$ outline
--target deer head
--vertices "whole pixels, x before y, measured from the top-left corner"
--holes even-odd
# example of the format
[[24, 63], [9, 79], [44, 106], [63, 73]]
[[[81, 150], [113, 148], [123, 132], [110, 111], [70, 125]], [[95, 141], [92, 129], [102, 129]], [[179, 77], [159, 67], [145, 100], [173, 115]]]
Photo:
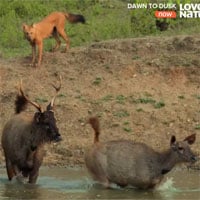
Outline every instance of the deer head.
[[56, 142], [61, 140], [61, 136], [58, 129], [56, 124], [56, 120], [54, 114], [54, 102], [57, 95], [61, 88], [61, 76], [60, 78], [60, 83], [58, 87], [57, 88], [54, 84], [53, 87], [55, 88], [56, 92], [56, 93], [45, 110], [43, 111], [42, 107], [38, 104], [37, 103], [30, 100], [24, 93], [22, 87], [22, 81], [20, 84], [19, 91], [22, 97], [28, 102], [36, 108], [39, 111], [35, 113], [33, 119], [36, 126], [44, 136], [44, 138], [45, 138], [50, 141], [56, 141]]
[[171, 148], [175, 153], [176, 151], [176, 153], [180, 160], [184, 161], [185, 162], [190, 162], [192, 163], [197, 161], [197, 158], [192, 151], [191, 152], [190, 145], [191, 145], [195, 142], [196, 138], [196, 134], [191, 134], [193, 135], [188, 136], [182, 141], [176, 141], [176, 137], [174, 136], [171, 137], [170, 146], [171, 144]]

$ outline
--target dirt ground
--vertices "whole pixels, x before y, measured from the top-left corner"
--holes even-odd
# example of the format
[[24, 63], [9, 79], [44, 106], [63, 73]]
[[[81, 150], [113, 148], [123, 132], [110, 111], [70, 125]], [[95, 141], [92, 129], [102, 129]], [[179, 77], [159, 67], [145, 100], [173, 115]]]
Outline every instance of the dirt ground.
[[[146, 143], [159, 151], [168, 148], [171, 135], [176, 135], [178, 140], [184, 139], [188, 134], [197, 133], [197, 139], [192, 148], [196, 153], [200, 154], [200, 58], [200, 36], [191, 36], [162, 37], [151, 37], [106, 41], [89, 44], [83, 47], [71, 48], [67, 53], [55, 52], [57, 53], [44, 52], [43, 63], [41, 67], [36, 69], [30, 66], [31, 57], [4, 60], [6, 59], [0, 59], [0, 85], [1, 91], [0, 106], [0, 134], [2, 131], [3, 127], [6, 122], [14, 113], [14, 103], [17, 92], [16, 86], [21, 78], [26, 92], [32, 100], [36, 101], [45, 108], [55, 92], [51, 84], [57, 82], [58, 75], [62, 75], [62, 88], [59, 95], [56, 100], [56, 111], [57, 124], [64, 141], [59, 143], [46, 145], [47, 152], [43, 165], [75, 166], [74, 165], [82, 166], [84, 163], [84, 150], [91, 145], [93, 141], [93, 131], [87, 123], [89, 116], [98, 116], [101, 124], [101, 141], [105, 141], [122, 138]], [[4, 160], [1, 149], [0, 154], [0, 164], [4, 166]], [[35, 112], [34, 108], [30, 105], [26, 112]]]

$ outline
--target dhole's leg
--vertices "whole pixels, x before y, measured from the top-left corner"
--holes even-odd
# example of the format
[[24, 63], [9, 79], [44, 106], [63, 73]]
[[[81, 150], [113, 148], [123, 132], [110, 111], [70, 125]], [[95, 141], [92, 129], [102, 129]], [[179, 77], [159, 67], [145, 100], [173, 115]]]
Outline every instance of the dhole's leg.
[[31, 44], [32, 48], [32, 61], [31, 63], [34, 67], [36, 60], [36, 44]]
[[61, 44], [61, 40], [59, 39], [59, 35], [56, 29], [54, 32], [53, 30], [53, 37], [54, 37], [56, 41], [56, 45], [55, 46], [52, 50], [53, 52], [57, 50], [60, 46]]
[[11, 181], [14, 176], [16, 175], [12, 165], [9, 159], [6, 159], [6, 167], [7, 171], [8, 179]]
[[42, 58], [43, 42], [39, 42], [38, 45], [38, 66], [40, 66]]
[[66, 34], [64, 30], [58, 30], [58, 32], [65, 41], [66, 43], [66, 47], [64, 51], [65, 52], [69, 49], [70, 45], [70, 43], [69, 39]]

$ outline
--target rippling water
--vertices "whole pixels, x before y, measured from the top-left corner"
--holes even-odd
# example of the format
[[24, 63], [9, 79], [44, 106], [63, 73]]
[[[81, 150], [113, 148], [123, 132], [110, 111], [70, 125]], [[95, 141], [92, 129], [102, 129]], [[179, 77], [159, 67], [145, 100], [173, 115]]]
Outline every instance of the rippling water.
[[144, 199], [164, 199], [171, 200], [190, 199], [195, 200], [200, 199], [200, 171], [189, 171], [175, 170], [167, 175], [165, 180], [153, 191], [144, 191], [138, 190], [131, 188], [120, 188], [116, 186], [113, 186], [113, 189], [105, 189], [98, 184], [92, 181], [85, 170], [81, 169], [55, 168], [41, 168], [39, 178], [36, 185], [25, 184], [19, 183], [14, 179], [11, 183], [7, 179], [6, 172], [5, 168], [0, 170], [0, 200], [21, 199], [52, 199], [56, 200], [58, 199], [62, 200], [71, 199]]

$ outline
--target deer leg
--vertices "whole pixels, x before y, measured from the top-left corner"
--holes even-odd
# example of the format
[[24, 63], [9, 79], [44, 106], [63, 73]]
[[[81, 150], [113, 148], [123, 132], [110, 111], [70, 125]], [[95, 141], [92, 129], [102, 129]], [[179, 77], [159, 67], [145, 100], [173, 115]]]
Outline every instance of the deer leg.
[[16, 175], [12, 165], [9, 159], [6, 159], [6, 167], [7, 171], [8, 179], [11, 181], [14, 176]]
[[105, 176], [101, 176], [103, 175], [99, 176], [95, 176], [97, 177], [95, 179], [99, 181], [105, 188], [110, 188], [111, 186], [109, 181], [107, 177]]
[[106, 179], [103, 183], [102, 181], [103, 186], [108, 189], [111, 187], [110, 182]]
[[39, 168], [35, 169], [37, 168], [32, 168], [34, 169], [30, 172], [29, 177], [29, 183], [34, 184], [36, 183], [39, 173]]
[[16, 176], [16, 179], [20, 182], [24, 183], [24, 177], [22, 171], [20, 171], [18, 167], [16, 166], [18, 165], [14, 165], [13, 168], [15, 172]]
[[[33, 151], [31, 157], [33, 157], [33, 167], [29, 174], [29, 183], [33, 183], [32, 184], [36, 183], [39, 173], [39, 169], [42, 163], [43, 157], [44, 152], [43, 149], [38, 149], [35, 151]], [[30, 155], [29, 156], [30, 158]]]

